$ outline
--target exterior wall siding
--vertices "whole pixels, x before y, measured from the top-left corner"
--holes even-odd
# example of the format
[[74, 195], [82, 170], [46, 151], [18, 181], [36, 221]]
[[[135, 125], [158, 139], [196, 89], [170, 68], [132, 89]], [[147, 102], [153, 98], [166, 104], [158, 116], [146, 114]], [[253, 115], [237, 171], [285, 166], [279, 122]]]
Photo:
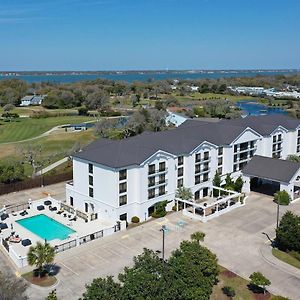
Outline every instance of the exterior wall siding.
[[[93, 211], [98, 213], [98, 218], [106, 218], [118, 220], [121, 215], [126, 213], [129, 223], [133, 216], [138, 216], [142, 221], [149, 217], [148, 209], [156, 203], [165, 200], [170, 201], [167, 208], [171, 209], [177, 188], [177, 182], [178, 162], [177, 157], [171, 154], [159, 151], [141, 165], [127, 167], [127, 189], [126, 193], [127, 197], [127, 204], [119, 206], [119, 170], [110, 168], [99, 164], [94, 164], [93, 175], [93, 197], [89, 197], [89, 162], [76, 158], [73, 159], [73, 185], [67, 185], [66, 190], [67, 203], [72, 196], [75, 208], [85, 211], [85, 203], [88, 203]], [[256, 149], [255, 154], [270, 157], [272, 157], [273, 135], [282, 134], [282, 158], [286, 158], [290, 154], [296, 154], [297, 142], [297, 130], [288, 132], [279, 127], [269, 136], [263, 137], [249, 129], [245, 130], [231, 145], [214, 145], [205, 142], [201, 144], [189, 154], [183, 154], [184, 159], [183, 166], [183, 185], [191, 189], [192, 192], [200, 191], [200, 197], [202, 197], [204, 187], [210, 192], [214, 175], [218, 168], [218, 146], [223, 147], [222, 162], [222, 179], [225, 179], [226, 174], [231, 173], [233, 178], [239, 177], [241, 171], [233, 172], [234, 158], [234, 145], [240, 144], [246, 142], [255, 141]], [[148, 166], [155, 163], [155, 169], [158, 170], [160, 162], [165, 162], [166, 170], [165, 174], [166, 184], [165, 183], [166, 194], [148, 200]], [[195, 185], [195, 157], [197, 153], [201, 153], [201, 158], [207, 150], [209, 153], [209, 180]], [[245, 189], [249, 189], [249, 183], [246, 178]], [[155, 182], [159, 179], [157, 174]]]

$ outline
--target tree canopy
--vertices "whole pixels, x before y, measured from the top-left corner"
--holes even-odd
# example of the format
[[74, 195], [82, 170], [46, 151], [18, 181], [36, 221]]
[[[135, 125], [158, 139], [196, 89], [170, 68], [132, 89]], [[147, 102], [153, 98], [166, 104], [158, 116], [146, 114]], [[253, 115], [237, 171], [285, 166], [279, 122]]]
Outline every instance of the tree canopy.
[[276, 230], [276, 246], [280, 249], [284, 251], [290, 251], [294, 250], [295, 251], [300, 252], [300, 216], [295, 214], [291, 211], [287, 211], [283, 216], [280, 221], [279, 226]]
[[134, 263], [132, 267], [125, 267], [124, 271], [118, 275], [121, 284], [116, 283], [111, 277], [95, 279], [92, 284], [86, 286], [86, 291], [83, 295], [83, 300], [109, 299], [122, 300], [134, 300], [138, 299], [149, 300], [209, 300], [213, 287], [217, 282], [218, 270], [217, 259], [215, 255], [196, 241], [183, 241], [178, 249], [173, 252], [168, 261], [163, 261], [151, 250], [145, 248], [143, 253], [134, 258]]

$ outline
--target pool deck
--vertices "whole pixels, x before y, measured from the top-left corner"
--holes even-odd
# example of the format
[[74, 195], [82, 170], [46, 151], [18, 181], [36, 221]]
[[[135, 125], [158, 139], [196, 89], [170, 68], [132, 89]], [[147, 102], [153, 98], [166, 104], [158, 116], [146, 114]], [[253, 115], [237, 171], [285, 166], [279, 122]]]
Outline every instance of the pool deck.
[[[49, 198], [45, 198], [37, 201], [33, 201], [30, 209], [27, 209], [28, 214], [22, 217], [19, 212], [15, 214], [9, 214], [9, 218], [4, 221], [9, 227], [6, 229], [2, 230], [2, 238], [4, 239], [10, 236], [12, 231], [22, 239], [30, 239], [33, 245], [35, 245], [37, 241], [45, 241], [36, 235], [32, 232], [16, 222], [16, 221], [38, 215], [43, 214], [70, 228], [76, 231], [64, 240], [55, 239], [48, 242], [53, 246], [59, 245], [64, 243], [93, 233], [113, 227], [115, 223], [103, 219], [99, 219], [87, 222], [87, 223], [82, 219], [78, 217], [76, 221], [69, 221], [75, 215], [67, 212], [67, 216], [65, 217], [61, 214], [57, 214], [57, 211], [50, 211], [48, 207], [43, 204], [45, 200], [49, 200]], [[10, 247], [16, 255], [23, 257], [27, 256], [27, 253], [29, 249], [29, 246], [24, 246], [20, 243], [14, 243], [10, 242]], [[60, 201], [51, 198], [52, 206], [56, 206], [59, 207]], [[44, 205], [45, 209], [40, 211], [37, 210], [37, 206]]]

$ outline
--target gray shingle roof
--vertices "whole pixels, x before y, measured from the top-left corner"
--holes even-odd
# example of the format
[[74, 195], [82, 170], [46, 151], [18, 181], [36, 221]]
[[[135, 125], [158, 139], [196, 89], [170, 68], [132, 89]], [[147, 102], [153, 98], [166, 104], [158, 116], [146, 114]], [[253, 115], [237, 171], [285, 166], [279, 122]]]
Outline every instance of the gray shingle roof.
[[156, 133], [152, 132], [144, 132], [143, 134], [130, 138], [122, 140], [116, 140], [100, 139], [92, 143], [82, 151], [73, 156], [79, 158], [104, 165], [114, 168], [120, 168], [132, 165], [139, 165], [148, 158], [159, 150], [162, 150], [177, 156], [190, 153], [194, 149], [203, 142], [206, 141], [216, 145], [228, 145], [233, 141], [242, 133], [245, 128], [250, 127], [262, 134], [270, 133], [280, 125], [284, 126], [288, 129], [294, 129], [300, 124], [300, 120], [290, 119], [292, 118], [278, 116], [270, 118], [268, 115], [261, 117], [248, 117], [244, 119], [223, 121], [216, 123], [188, 120], [178, 127], [178, 128]]
[[248, 164], [243, 168], [242, 173], [246, 175], [268, 179], [273, 181], [280, 182], [289, 183], [298, 171], [300, 167], [300, 164], [295, 162], [280, 159], [272, 158], [261, 156], [254, 156]]

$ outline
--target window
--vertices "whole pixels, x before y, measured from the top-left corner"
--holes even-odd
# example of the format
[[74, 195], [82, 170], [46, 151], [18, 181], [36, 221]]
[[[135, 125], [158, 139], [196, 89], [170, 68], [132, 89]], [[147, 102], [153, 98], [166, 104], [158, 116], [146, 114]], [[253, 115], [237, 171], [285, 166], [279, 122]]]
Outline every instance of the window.
[[219, 167], [217, 171], [221, 176], [223, 172], [222, 167]]
[[207, 174], [206, 172], [203, 176], [203, 182], [205, 182], [209, 180], [208, 172]]
[[70, 200], [69, 198], [70, 202], [70, 205], [73, 206], [74, 204], [73, 197], [70, 196]]
[[198, 152], [195, 156], [195, 161], [196, 163], [201, 161], [201, 154], [199, 153]]
[[255, 145], [255, 141], [251, 141], [250, 144], [250, 148], [254, 148]]
[[219, 156], [223, 155], [223, 147], [219, 147], [218, 150], [218, 154]]
[[200, 198], [200, 191], [196, 191], [194, 194], [194, 200], [199, 200]]
[[165, 183], [165, 176], [166, 175], [163, 174], [159, 175], [159, 184]]
[[209, 169], [209, 163], [207, 162], [208, 163], [204, 163], [203, 166], [203, 171], [208, 171]]
[[300, 137], [300, 130], [298, 130], [298, 137]]
[[165, 186], [165, 185], [161, 186], [159, 188], [159, 195], [164, 195], [166, 193]]
[[164, 162], [160, 162], [159, 165], [159, 171], [162, 172], [166, 170], [166, 163]]
[[201, 166], [202, 165], [199, 164], [195, 165], [195, 174], [200, 173]]
[[218, 160], [218, 166], [222, 165], [223, 160], [222, 157], [219, 157]]
[[88, 212], [88, 203], [85, 203], [85, 212]]
[[94, 195], [93, 188], [91, 187], [89, 187], [89, 197], [93, 197]]
[[148, 166], [148, 174], [150, 175], [155, 173], [155, 164], [152, 164]]
[[209, 153], [210, 152], [206, 151], [204, 153], [204, 160], [208, 160], [209, 158]]
[[150, 187], [155, 185], [155, 176], [148, 178], [148, 186]]
[[235, 154], [238, 150], [238, 145], [234, 145], [234, 152]]
[[280, 133], [278, 136], [278, 141], [281, 141], [282, 139], [282, 135]]
[[93, 164], [89, 164], [88, 166], [89, 170], [89, 173], [92, 174], [93, 174]]
[[183, 156], [179, 156], [178, 159], [178, 166], [183, 165], [184, 161], [184, 157]]
[[245, 143], [241, 143], [240, 146], [240, 151], [243, 151], [248, 149], [248, 142], [243, 142]]
[[195, 176], [195, 184], [199, 184], [200, 182], [200, 175], [196, 175], [198, 176]]
[[123, 213], [125, 214], [121, 214], [119, 217], [120, 221], [126, 221], [127, 223], [127, 213]]
[[184, 176], [183, 175], [183, 167], [179, 167], [181, 168], [178, 168], [178, 177]]
[[89, 175], [89, 185], [93, 186], [93, 176]]
[[235, 172], [238, 171], [238, 165], [236, 163], [233, 167], [233, 171]]
[[127, 195], [123, 195], [119, 197], [119, 206], [126, 205], [127, 203]]
[[153, 188], [154, 189], [149, 189], [148, 192], [148, 199], [151, 199], [155, 197], [155, 189]]
[[177, 181], [177, 188], [183, 187], [183, 178], [179, 179]]
[[119, 173], [119, 180], [121, 181], [122, 180], [126, 180], [127, 178], [127, 171], [125, 168], [124, 170], [120, 170]]
[[119, 186], [119, 193], [125, 193], [127, 190], [127, 184], [125, 181], [124, 183], [120, 183]]
[[276, 142], [276, 136], [273, 136], [273, 143]]
[[237, 162], [238, 158], [238, 155], [236, 153], [234, 156], [234, 162]]

